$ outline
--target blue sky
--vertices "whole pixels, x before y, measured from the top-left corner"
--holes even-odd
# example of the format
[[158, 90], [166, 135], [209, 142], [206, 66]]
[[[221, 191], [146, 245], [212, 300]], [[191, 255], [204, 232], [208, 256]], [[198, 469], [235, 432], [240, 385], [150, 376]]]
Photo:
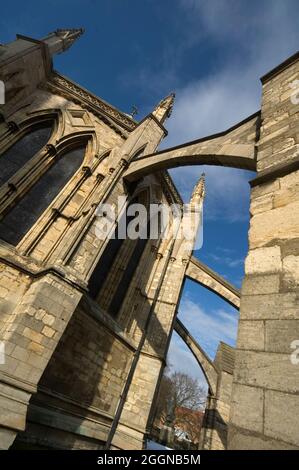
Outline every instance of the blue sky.
[[[39, 39], [57, 28], [84, 27], [86, 32], [69, 51], [55, 58], [54, 65], [56, 69], [125, 112], [130, 112], [133, 105], [138, 106], [140, 120], [163, 97], [171, 91], [176, 91], [176, 101], [173, 113], [166, 125], [170, 133], [162, 147], [171, 146], [225, 129], [258, 110], [260, 106], [261, 85], [258, 78], [298, 50], [299, 38], [298, 18], [299, 6], [297, 0], [154, 0], [50, 0], [43, 2], [30, 0], [26, 2], [15, 0], [1, 4], [0, 30], [2, 43], [13, 41], [17, 32]], [[207, 184], [204, 212], [204, 247], [195, 255], [240, 288], [243, 275], [243, 264], [247, 249], [249, 193], [248, 180], [255, 176], [251, 173], [227, 168], [205, 167]], [[204, 289], [188, 281], [185, 287], [179, 315], [210, 355], [214, 356], [219, 340], [234, 344], [236, 334], [237, 314], [234, 309]], [[170, 348], [169, 361], [176, 368], [182, 368], [198, 378], [198, 367], [179, 339], [174, 335]], [[187, 200], [203, 167], [184, 167], [170, 171], [185, 200]]]

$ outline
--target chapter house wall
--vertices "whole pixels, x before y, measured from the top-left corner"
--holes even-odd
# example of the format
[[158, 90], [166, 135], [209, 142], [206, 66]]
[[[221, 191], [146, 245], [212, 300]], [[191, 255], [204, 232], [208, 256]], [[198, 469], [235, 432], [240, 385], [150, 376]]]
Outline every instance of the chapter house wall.
[[[11, 372], [13, 372], [12, 368], [17, 365], [17, 358], [16, 356], [18, 348], [15, 342], [10, 341], [16, 317], [15, 311], [16, 307], [31, 284], [32, 280], [29, 276], [12, 267], [8, 266], [2, 262], [0, 264], [0, 309], [1, 313], [0, 320], [0, 326], [1, 338], [6, 339], [5, 348], [5, 352], [9, 363], [8, 366]], [[26, 343], [29, 344], [29, 340], [24, 339]], [[1, 371], [3, 371], [3, 367], [1, 367]]]
[[19, 434], [17, 442], [26, 443], [39, 446], [43, 445], [51, 448], [88, 449], [101, 447], [107, 438], [107, 434], [126, 378], [134, 349], [134, 345], [118, 330], [116, 323], [103, 312], [93, 303], [86, 299], [81, 302], [74, 313], [40, 381], [37, 394], [32, 397], [28, 410], [26, 431]]
[[[40, 261], [45, 261], [50, 253], [52, 262], [57, 258], [51, 251], [56, 244], [61, 241], [62, 235], [68, 237], [68, 230], [76, 231], [79, 222], [70, 223], [71, 217], [77, 214], [81, 207], [86, 204], [86, 200], [92, 196], [90, 206], [101, 190], [97, 175], [101, 173], [103, 179], [109, 172], [109, 168], [115, 164], [111, 157], [102, 160], [101, 155], [106, 151], [113, 147], [122, 145], [124, 141], [122, 137], [97, 117], [91, 113], [83, 110], [84, 114], [85, 125], [78, 126], [71, 113], [75, 110], [82, 110], [79, 106], [57, 95], [50, 94], [49, 92], [40, 90], [34, 95], [34, 100], [26, 109], [26, 113], [20, 112], [10, 117], [18, 123], [40, 109], [62, 109], [62, 114], [60, 126], [63, 132], [57, 138], [88, 129], [96, 131], [97, 147], [89, 150], [88, 166], [93, 167], [94, 174], [84, 180], [80, 183], [80, 178], [82, 181], [82, 171], [79, 170], [71, 181], [58, 196], [52, 205], [57, 206], [68, 197], [70, 197], [64, 207], [63, 216], [54, 216], [50, 207], [37, 223], [30, 234], [30, 239], [33, 239], [42, 232], [42, 235], [30, 253], [31, 256]], [[79, 186], [73, 194], [69, 194], [76, 184], [79, 180]], [[47, 228], [43, 233], [43, 224], [48, 221]], [[82, 167], [88, 163], [85, 160]], [[97, 188], [94, 195], [94, 188]]]
[[[1, 305], [1, 338], [6, 342], [6, 363], [1, 368], [2, 378], [10, 384], [5, 392], [1, 384], [1, 393], [11, 396], [10, 403], [4, 406], [11, 411], [1, 414], [0, 424], [13, 430], [3, 435], [0, 446], [8, 447], [13, 440], [17, 430], [23, 430], [25, 426], [27, 404], [31, 394], [36, 391], [36, 386], [82, 294], [79, 288], [71, 285], [68, 281], [64, 281], [56, 274], [45, 274], [41, 277], [37, 275], [42, 268], [39, 262], [49, 265], [56, 262], [60, 251], [50, 252], [61, 237], [63, 241], [68, 240], [67, 224], [64, 218], [59, 217], [30, 252], [30, 258], [20, 256], [20, 263], [15, 263], [18, 257], [18, 251], [1, 242], [1, 255], [11, 265], [16, 264], [15, 268], [1, 262], [1, 285], [0, 289]], [[71, 125], [71, 114], [69, 110], [81, 110], [79, 106], [57, 95], [38, 90], [33, 97], [29, 97], [26, 106], [9, 117], [17, 123], [34, 115], [41, 109], [48, 109], [53, 114], [53, 108], [61, 109], [59, 126], [55, 129], [61, 132], [59, 137], [87, 128]], [[96, 129], [98, 145], [94, 151], [93, 159], [100, 158], [104, 151], [123, 143], [124, 139], [111, 128], [90, 113], [84, 113], [89, 129]], [[66, 206], [65, 210], [71, 212], [78, 210], [93, 192], [96, 178], [92, 176], [85, 180]], [[30, 233], [31, 240], [43, 230], [43, 215]], [[103, 160], [97, 166], [96, 170], [104, 175], [109, 172], [110, 164]], [[71, 185], [67, 185], [57, 199], [60, 200], [64, 198]], [[14, 139], [14, 134], [10, 131], [5, 139], [6, 144]], [[2, 132], [7, 133], [7, 126], [5, 122], [1, 126]], [[115, 347], [120, 358], [124, 355]], [[111, 384], [111, 391], [118, 386]], [[16, 399], [23, 405], [16, 405]]]
[[84, 407], [94, 407], [112, 416], [115, 411], [127, 372], [132, 354], [132, 350], [114, 334], [101, 323], [97, 321], [84, 311], [84, 307], [82, 305], [76, 309], [68, 326], [41, 379], [39, 387], [72, 399]]

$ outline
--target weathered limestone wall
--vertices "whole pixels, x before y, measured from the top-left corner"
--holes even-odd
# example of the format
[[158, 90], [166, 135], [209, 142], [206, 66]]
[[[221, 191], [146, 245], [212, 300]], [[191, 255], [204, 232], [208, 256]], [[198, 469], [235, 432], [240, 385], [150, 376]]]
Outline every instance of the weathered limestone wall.
[[[21, 274], [16, 270], [7, 268], [3, 274], [2, 278], [8, 288], [1, 302], [2, 325], [0, 333], [5, 345], [5, 363], [1, 365], [0, 375], [2, 392], [1, 405], [5, 411], [1, 414], [0, 425], [10, 430], [9, 433], [12, 438], [11, 444], [17, 431], [24, 429], [28, 402], [30, 395], [36, 391], [37, 384], [65, 328], [72, 313], [80, 298], [81, 294], [64, 281], [51, 274], [46, 275], [41, 279], [30, 282], [29, 277]], [[4, 439], [2, 445], [5, 449], [8, 441]], [[18, 299], [18, 292], [24, 294]]]
[[45, 446], [49, 448], [100, 448], [106, 439], [127, 374], [134, 348], [134, 344], [122, 333], [118, 330], [116, 322], [95, 306], [86, 298], [81, 303], [74, 313], [62, 338], [42, 376], [38, 386], [38, 392], [31, 400], [28, 412], [26, 432], [19, 434], [17, 444], [24, 443], [36, 446]]
[[6, 46], [1, 46], [0, 79], [5, 83], [6, 99], [7, 104], [5, 108], [5, 116], [10, 116], [16, 107], [20, 107], [20, 103], [24, 104], [30, 102], [30, 96], [36, 89], [38, 85], [44, 81], [50, 70], [50, 57], [46, 54], [46, 50], [42, 46], [42, 44], [28, 40], [20, 38]]
[[238, 337], [229, 438], [229, 449], [299, 449], [299, 431], [297, 418], [299, 410], [299, 366], [291, 362], [291, 342], [299, 338], [299, 172], [295, 165], [298, 160], [299, 128], [299, 105], [293, 102], [294, 90], [291, 86], [295, 80], [299, 78], [298, 54], [263, 80], [262, 123], [260, 139], [258, 146], [258, 177], [252, 182], [251, 205], [251, 218], [249, 236], [249, 250], [245, 267], [246, 275], [242, 288], [240, 318]]
[[218, 375], [217, 392], [216, 396], [210, 395], [208, 396], [202, 430], [199, 448], [207, 450], [227, 450], [227, 436], [229, 419], [230, 415], [232, 386], [233, 378], [232, 374], [222, 371]]
[[[54, 207], [63, 207], [64, 213], [55, 215], [51, 206], [15, 249], [2, 241], [0, 249], [1, 261], [0, 320], [0, 337], [5, 343], [5, 363], [0, 367], [1, 393], [1, 405], [3, 409], [0, 420], [1, 430], [0, 446], [7, 448], [13, 441], [17, 432], [25, 428], [28, 402], [32, 393], [35, 393], [38, 382], [66, 326], [82, 295], [82, 281], [80, 274], [68, 273], [65, 280], [60, 276], [63, 271], [52, 267], [59, 264], [58, 260], [69, 236], [77, 228], [71, 222], [71, 216], [81, 211], [89, 200], [96, 197], [95, 190], [99, 190], [101, 179], [97, 178], [98, 173], [105, 175], [109, 172], [106, 159], [98, 159], [95, 154], [103, 152], [122, 143], [124, 139], [111, 128], [90, 113], [84, 111], [77, 105], [58, 95], [40, 90], [28, 99], [26, 110], [18, 111], [9, 117], [20, 127], [7, 132], [6, 123], [1, 125], [2, 135], [1, 150], [17, 140], [22, 131], [22, 123], [31, 118], [33, 113], [38, 117], [46, 102], [56, 109], [62, 108], [56, 127], [53, 118], [54, 132], [52, 136], [53, 143], [64, 137], [82, 131], [80, 123], [72, 121], [71, 111], [81, 111], [87, 125], [82, 127], [85, 131], [92, 128], [100, 140], [100, 144], [95, 148], [87, 144], [86, 156], [83, 165], [90, 165], [95, 174], [87, 177], [84, 172], [78, 172], [56, 199]], [[23, 193], [32, 183], [32, 175], [35, 168], [31, 160], [22, 170], [16, 180], [15, 186]], [[26, 184], [19, 187], [18, 182], [27, 171], [31, 176], [26, 179]], [[36, 161], [45, 153], [43, 148]], [[52, 107], [48, 109], [49, 115], [53, 115]], [[1, 193], [4, 199], [5, 186]], [[40, 173], [40, 168], [35, 171]], [[49, 156], [48, 161], [53, 157]]]
[[210, 388], [206, 406], [199, 447], [200, 449], [211, 450], [226, 450], [227, 444], [228, 426], [231, 408], [231, 402], [233, 375], [235, 356], [235, 349], [225, 343], [220, 342], [217, 351], [214, 362], [214, 366], [217, 373], [217, 382], [215, 391]]

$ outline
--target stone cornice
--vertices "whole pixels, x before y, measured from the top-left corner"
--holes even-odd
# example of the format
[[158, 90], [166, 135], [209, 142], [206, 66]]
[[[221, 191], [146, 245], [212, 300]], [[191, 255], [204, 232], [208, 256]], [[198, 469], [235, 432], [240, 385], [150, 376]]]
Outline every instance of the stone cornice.
[[261, 77], [260, 79], [262, 83], [263, 84], [273, 78], [287, 68], [292, 64], [299, 60], [299, 51], [297, 51], [297, 52], [284, 61], [280, 64]]
[[258, 173], [257, 177], [250, 181], [249, 182], [250, 186], [252, 187], [272, 181], [277, 178], [285, 176], [291, 173], [299, 170], [299, 156], [297, 156], [290, 161], [280, 163], [264, 170]]
[[101, 99], [67, 78], [54, 71], [47, 82], [48, 87], [53, 87], [66, 93], [76, 101], [78, 101], [84, 106], [84, 105], [93, 109], [97, 112], [109, 118], [125, 130], [129, 132], [133, 131], [137, 127], [137, 123], [134, 120]]

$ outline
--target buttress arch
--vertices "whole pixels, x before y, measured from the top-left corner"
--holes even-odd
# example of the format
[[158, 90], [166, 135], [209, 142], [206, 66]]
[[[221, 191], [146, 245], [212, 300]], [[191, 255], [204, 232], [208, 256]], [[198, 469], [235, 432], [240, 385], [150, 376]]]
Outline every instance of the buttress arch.
[[192, 336], [182, 322], [177, 318], [175, 322], [174, 328], [176, 332], [181, 338], [187, 346], [195, 358], [203, 373], [205, 377], [212, 395], [216, 395], [218, 372], [216, 367], [211, 359], [207, 355], [198, 343]]
[[239, 309], [240, 305], [240, 291], [234, 286], [217, 273], [193, 256], [192, 256], [189, 262], [186, 272], [186, 277], [198, 283], [213, 292], [231, 305], [237, 309]]
[[[219, 296], [224, 300], [237, 309], [240, 307], [240, 291], [227, 281], [198, 260], [193, 256], [190, 260], [186, 272], [186, 277], [200, 284]], [[190, 333], [183, 323], [177, 318], [174, 325], [174, 329], [187, 346], [195, 358], [203, 373], [207, 381], [211, 395], [215, 397], [217, 390], [217, 384], [219, 372], [216, 366], [192, 335]]]
[[144, 155], [132, 162], [124, 175], [125, 180], [129, 182], [135, 181], [148, 174], [159, 171], [180, 166], [193, 165], [211, 165], [222, 166], [254, 171], [256, 170], [256, 142], [258, 141], [261, 117], [259, 111], [225, 131], [189, 142], [148, 155]]

